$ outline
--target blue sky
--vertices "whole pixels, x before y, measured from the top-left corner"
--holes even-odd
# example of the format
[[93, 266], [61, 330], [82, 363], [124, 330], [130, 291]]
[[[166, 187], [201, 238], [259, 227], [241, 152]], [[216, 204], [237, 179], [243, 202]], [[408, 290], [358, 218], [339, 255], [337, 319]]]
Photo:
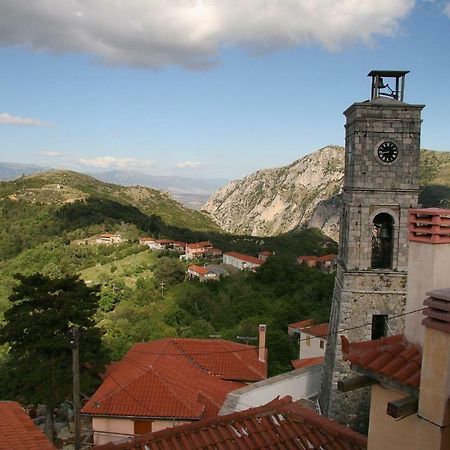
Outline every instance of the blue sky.
[[450, 151], [450, 2], [417, 0], [227, 0], [149, 0], [110, 1], [106, 0], [74, 0], [37, 2], [3, 0], [0, 9], [0, 161], [30, 163], [88, 171], [122, 168], [142, 170], [154, 174], [218, 178], [238, 178], [262, 168], [285, 165], [327, 144], [344, 144], [344, 110], [353, 102], [368, 99], [371, 81], [366, 76], [371, 69], [405, 69], [411, 71], [406, 80], [406, 102], [427, 104], [423, 114], [422, 147]]

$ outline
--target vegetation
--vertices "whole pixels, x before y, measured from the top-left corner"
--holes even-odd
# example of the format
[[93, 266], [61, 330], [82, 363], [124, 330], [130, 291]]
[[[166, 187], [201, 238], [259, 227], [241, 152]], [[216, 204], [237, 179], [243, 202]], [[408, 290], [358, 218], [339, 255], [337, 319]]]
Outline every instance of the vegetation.
[[[46, 404], [48, 412], [47, 416], [52, 423], [53, 409], [72, 396], [72, 346], [69, 333], [74, 325], [80, 328], [80, 383], [82, 391], [89, 392], [99, 381], [98, 374], [103, 371], [104, 357], [102, 350], [100, 329], [96, 327], [93, 319], [98, 304], [97, 289], [87, 287], [84, 282], [73, 276], [52, 278], [39, 274], [28, 276], [17, 275], [18, 284], [14, 288], [10, 299], [12, 306], [5, 312], [4, 323], [0, 330], [0, 343], [9, 346], [2, 368], [1, 399], [19, 399], [25, 404]], [[49, 436], [53, 438], [52, 426]]]

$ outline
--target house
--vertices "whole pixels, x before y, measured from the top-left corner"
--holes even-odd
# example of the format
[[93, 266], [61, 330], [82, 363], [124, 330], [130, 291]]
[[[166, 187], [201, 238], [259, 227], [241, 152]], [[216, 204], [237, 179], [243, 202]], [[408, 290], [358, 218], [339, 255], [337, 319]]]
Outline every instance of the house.
[[148, 237], [149, 236], [139, 237], [139, 245], [147, 245], [147, 246], [152, 242], [154, 241], [154, 238]]
[[212, 280], [218, 280], [219, 276], [214, 272], [209, 269], [205, 266], [194, 265], [190, 265], [187, 270], [188, 277], [191, 278], [197, 278], [202, 282]]
[[221, 276], [225, 276], [229, 273], [224, 269], [217, 265], [210, 265], [206, 264], [202, 266], [198, 265], [190, 265], [187, 270], [187, 274], [189, 278], [198, 278], [202, 282], [212, 280], [219, 280]]
[[305, 264], [309, 267], [316, 268], [328, 272], [335, 270], [336, 266], [337, 258], [337, 254], [330, 254], [321, 256], [309, 255], [302, 255], [297, 258], [297, 264]]
[[281, 399], [277, 399], [263, 406], [212, 418], [144, 435], [120, 444], [111, 443], [95, 448], [95, 450], [122, 450], [155, 449], [176, 450], [187, 449], [191, 450], [222, 449], [236, 450], [245, 449], [297, 449], [320, 450], [337, 449], [362, 450], [367, 448], [367, 438], [336, 422], [326, 418], [292, 401], [289, 396]]
[[211, 242], [207, 241], [200, 241], [202, 242], [191, 243], [187, 243], [185, 249], [185, 259], [191, 259], [201, 257], [209, 250], [213, 248], [213, 246]]
[[0, 401], [0, 450], [56, 450], [56, 448], [47, 438], [42, 431], [38, 428], [19, 404], [13, 401]]
[[260, 342], [259, 347], [250, 346], [220, 339], [189, 339], [167, 338], [134, 345], [122, 360], [110, 366], [102, 384], [82, 409], [83, 414], [91, 417], [95, 445], [112, 441], [117, 442], [131, 436], [150, 431], [155, 431], [217, 415], [228, 393], [250, 382], [258, 381], [267, 377], [267, 364], [264, 333], [260, 333]]
[[256, 257], [251, 256], [235, 252], [228, 252], [223, 254], [223, 263], [228, 264], [240, 270], [248, 269], [253, 270], [261, 266], [264, 262], [264, 261]]
[[309, 319], [296, 322], [288, 325], [288, 334], [291, 336], [297, 336], [299, 344], [299, 359], [323, 357], [325, 356], [325, 352], [329, 329], [328, 323], [316, 324], [313, 319]]
[[321, 357], [325, 357], [326, 344], [328, 339], [329, 325], [328, 323], [323, 323], [321, 324], [311, 325], [300, 328], [299, 339], [299, 359]]
[[96, 242], [102, 244], [113, 244], [121, 242], [123, 240], [121, 235], [117, 234], [103, 233], [97, 238]]
[[273, 252], [269, 251], [262, 251], [258, 253], [258, 258], [261, 260], [265, 262], [267, 259], [268, 258], [274, 254]]
[[341, 381], [337, 387], [344, 392], [349, 392], [360, 387], [372, 385], [368, 443], [368, 449], [442, 450], [450, 448], [450, 283], [448, 268], [450, 260], [450, 210], [434, 209], [416, 209], [409, 212], [409, 232], [408, 279], [404, 334], [389, 336], [362, 342], [349, 342], [345, 336], [341, 337], [344, 357], [351, 363], [351, 368], [359, 373]]

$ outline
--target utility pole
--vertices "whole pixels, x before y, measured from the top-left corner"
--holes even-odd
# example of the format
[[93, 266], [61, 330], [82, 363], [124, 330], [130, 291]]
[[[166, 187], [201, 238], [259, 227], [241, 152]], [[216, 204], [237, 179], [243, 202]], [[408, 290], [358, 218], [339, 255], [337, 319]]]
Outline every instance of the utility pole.
[[76, 324], [72, 328], [72, 354], [73, 360], [72, 364], [73, 378], [73, 397], [74, 419], [74, 449], [79, 450], [81, 447], [80, 405], [80, 382], [79, 375], [80, 377], [79, 368], [79, 328]]
[[161, 296], [164, 296], [164, 293], [165, 283], [163, 282], [160, 283], [161, 291]]

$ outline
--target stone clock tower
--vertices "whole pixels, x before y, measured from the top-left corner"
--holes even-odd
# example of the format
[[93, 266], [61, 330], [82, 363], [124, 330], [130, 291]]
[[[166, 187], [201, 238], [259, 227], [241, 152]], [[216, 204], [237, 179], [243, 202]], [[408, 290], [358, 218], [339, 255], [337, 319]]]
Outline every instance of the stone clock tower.
[[368, 411], [368, 396], [361, 390], [345, 393], [338, 391], [337, 382], [350, 376], [349, 364], [343, 360], [340, 335], [344, 335], [351, 341], [368, 340], [404, 332], [404, 317], [396, 317], [404, 312], [406, 296], [408, 243], [407, 236], [408, 209], [417, 207], [419, 187], [419, 171], [421, 112], [423, 106], [404, 103], [404, 82], [407, 71], [371, 71], [372, 87], [371, 100], [352, 104], [344, 113], [346, 120], [345, 170], [338, 262], [330, 322], [330, 334], [327, 347], [319, 401], [323, 414], [360, 429], [364, 427], [364, 418], [360, 411]]

